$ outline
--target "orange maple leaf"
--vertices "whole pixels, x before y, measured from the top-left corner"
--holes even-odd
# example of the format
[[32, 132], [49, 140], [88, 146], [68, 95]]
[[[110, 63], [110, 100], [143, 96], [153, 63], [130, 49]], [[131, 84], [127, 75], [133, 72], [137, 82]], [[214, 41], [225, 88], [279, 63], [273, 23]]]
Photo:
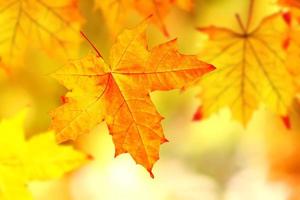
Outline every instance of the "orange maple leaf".
[[80, 60], [71, 62], [70, 64], [56, 72], [53, 76], [72, 91], [66, 94], [66, 103], [52, 112], [52, 126], [57, 132], [57, 138], [59, 142], [71, 139], [75, 139], [80, 134], [87, 133], [98, 124], [105, 120], [115, 145], [115, 155], [128, 152], [138, 164], [142, 165], [153, 175], [151, 171], [154, 163], [159, 159], [159, 145], [167, 141], [163, 133], [161, 122], [162, 118], [155, 108], [151, 100], [149, 93], [157, 90], [168, 90], [185, 87], [197, 80], [206, 73], [214, 69], [214, 67], [199, 60], [194, 56], [183, 55], [178, 52], [175, 39], [148, 50], [145, 31], [148, 23], [146, 22], [131, 30], [125, 30], [118, 38], [111, 50], [109, 64], [106, 64], [98, 52], [97, 55], [91, 54]]
[[151, 15], [153, 16], [151, 22], [158, 26], [160, 30], [164, 33], [165, 36], [169, 36], [164, 20], [164, 19], [169, 13], [169, 12], [174, 4], [179, 8], [184, 10], [188, 12], [192, 11], [194, 7], [194, 0], [146, 0], [148, 1], [140, 0], [96, 0], [96, 8], [100, 8], [103, 14], [103, 16], [111, 32], [118, 32], [123, 21], [125, 16], [127, 15], [128, 10], [133, 9], [139, 13], [143, 18], [147, 17]]

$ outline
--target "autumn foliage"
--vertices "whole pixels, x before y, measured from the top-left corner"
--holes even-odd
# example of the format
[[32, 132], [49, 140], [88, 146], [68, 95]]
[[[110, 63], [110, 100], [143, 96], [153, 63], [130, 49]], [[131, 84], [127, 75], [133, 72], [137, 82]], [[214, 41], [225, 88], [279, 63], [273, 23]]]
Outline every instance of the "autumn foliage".
[[[89, 135], [104, 123], [114, 143], [115, 157], [128, 153], [136, 163], [144, 167], [154, 179], [153, 166], [159, 160], [161, 144], [172, 141], [167, 139], [172, 133], [165, 128], [162, 113], [152, 95], [159, 91], [166, 93], [172, 90], [180, 91], [177, 97], [186, 91], [196, 91], [195, 98], [186, 104], [194, 107], [193, 100], [198, 102], [194, 109], [194, 115], [189, 116], [190, 123], [198, 124], [207, 122], [227, 109], [233, 122], [241, 126], [239, 130], [247, 131], [261, 110], [274, 117], [274, 121], [290, 135], [282, 135], [278, 128], [273, 136], [261, 129], [261, 135], [266, 135], [265, 148], [269, 181], [281, 181], [286, 183], [291, 190], [291, 199], [300, 199], [299, 184], [299, 130], [300, 48], [300, 0], [267, 0], [268, 10], [261, 18], [256, 16], [259, 11], [258, 1], [252, 0], [247, 1], [245, 15], [238, 9], [231, 14], [231, 23], [206, 23], [197, 23], [198, 7], [211, 4], [206, 0], [197, 1], [191, 0], [95, 0], [91, 3], [78, 0], [0, 0], [0, 102], [5, 105], [0, 107], [0, 148], [0, 200], [27, 200], [35, 198], [28, 185], [30, 182], [57, 179], [97, 160], [85, 147], [80, 146], [83, 137]], [[191, 21], [186, 28], [191, 30], [186, 38], [190, 39], [185, 49], [181, 48], [184, 39], [178, 24], [182, 23], [179, 18], [173, 19], [170, 15], [184, 16]], [[30, 126], [24, 126], [27, 117], [36, 119]], [[177, 128], [187, 124], [175, 122]], [[190, 133], [183, 132], [180, 137], [186, 137]], [[177, 100], [169, 98], [167, 103], [172, 103]], [[6, 93], [12, 93], [4, 102]], [[182, 117], [187, 114], [181, 110]]]

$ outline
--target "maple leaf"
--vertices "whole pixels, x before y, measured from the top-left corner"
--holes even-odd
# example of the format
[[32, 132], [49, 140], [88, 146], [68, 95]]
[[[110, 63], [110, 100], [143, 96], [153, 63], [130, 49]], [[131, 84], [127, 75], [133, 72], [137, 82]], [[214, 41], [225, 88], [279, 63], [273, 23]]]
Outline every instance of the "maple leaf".
[[253, 10], [253, 1], [251, 1], [248, 20], [245, 26], [239, 16], [236, 16], [241, 29], [240, 33], [226, 28], [214, 27], [200, 28], [199, 30], [209, 36], [209, 40], [207, 46], [199, 57], [208, 62], [213, 64], [218, 68], [214, 72], [205, 77], [201, 83], [204, 92], [201, 95], [203, 102], [202, 110], [204, 118], [224, 107], [230, 107], [234, 118], [246, 125], [255, 110], [262, 104], [281, 116], [285, 116], [295, 94], [292, 79], [285, 65], [286, 59], [286, 53], [282, 45], [288, 34], [288, 28], [281, 14], [281, 13], [274, 14], [262, 20], [258, 26], [252, 30], [249, 28], [251, 23], [251, 18]]
[[52, 132], [43, 133], [33, 137], [28, 140], [25, 140], [24, 134], [22, 126], [24, 120], [25, 112], [21, 112], [10, 119], [4, 120], [0, 123], [0, 133], [1, 137], [0, 144], [2, 150], [0, 153], [0, 200], [10, 200], [14, 199], [23, 200], [30, 200], [32, 197], [29, 191], [26, 187], [26, 184], [34, 180], [44, 180], [58, 178], [67, 172], [77, 168], [88, 160], [85, 155], [79, 152], [75, 151], [72, 147], [68, 146], [57, 145], [55, 139], [55, 134]]
[[[76, 51], [80, 38], [79, 29], [83, 21], [78, 9], [77, 0], [15, 0], [0, 1], [0, 23], [1, 27], [0, 42], [0, 55], [4, 62], [7, 63], [16, 62], [22, 58], [28, 47], [34, 47], [42, 49], [51, 55], [62, 55], [71, 54]], [[53, 49], [57, 49], [54, 52]]]
[[146, 0], [148, 1], [140, 0], [95, 0], [96, 8], [100, 8], [103, 14], [103, 16], [109, 29], [113, 33], [118, 32], [122, 26], [124, 22], [124, 18], [128, 14], [128, 10], [133, 9], [139, 13], [143, 18], [145, 18], [151, 15], [153, 16], [151, 22], [158, 26], [160, 30], [164, 33], [165, 36], [169, 36], [166, 26], [163, 19], [167, 16], [173, 5], [177, 5], [180, 8], [188, 12], [192, 12], [194, 5], [194, 0]]
[[125, 31], [119, 35], [117, 41], [112, 47], [110, 54], [109, 64], [106, 64], [98, 52], [98, 55], [91, 54], [80, 60], [71, 62], [70, 64], [56, 72], [53, 76], [57, 79], [71, 91], [66, 96], [67, 102], [52, 113], [52, 127], [58, 132], [57, 137], [60, 142], [71, 139], [75, 139], [79, 134], [87, 133], [94, 127], [105, 120], [116, 148], [116, 156], [122, 153], [128, 152], [134, 159], [137, 163], [142, 165], [152, 174], [151, 170], [154, 163], [158, 160], [159, 154], [159, 145], [167, 141], [164, 136], [161, 124], [162, 117], [156, 110], [150, 98], [149, 93], [158, 90], [170, 90], [187, 86], [200, 78], [204, 74], [214, 69], [214, 67], [199, 60], [194, 56], [183, 55], [178, 52], [175, 39], [155, 47], [149, 51], [147, 46], [145, 30], [147, 26], [146, 21], [136, 28]]

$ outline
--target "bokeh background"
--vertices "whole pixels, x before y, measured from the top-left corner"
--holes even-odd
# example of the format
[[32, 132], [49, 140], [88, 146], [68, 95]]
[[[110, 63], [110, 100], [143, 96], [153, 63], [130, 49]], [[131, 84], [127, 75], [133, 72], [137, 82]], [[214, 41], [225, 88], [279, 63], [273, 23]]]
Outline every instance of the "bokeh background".
[[[68, 174], [63, 179], [43, 182], [32, 182], [29, 186], [36, 199], [41, 200], [148, 200], [277, 200], [300, 199], [300, 144], [299, 109], [296, 104], [291, 119], [292, 128], [288, 130], [280, 119], [262, 108], [256, 112], [246, 128], [239, 123], [233, 120], [227, 107], [207, 119], [199, 121], [193, 121], [193, 115], [201, 102], [197, 96], [202, 88], [193, 88], [185, 91], [155, 92], [150, 95], [160, 113], [165, 117], [163, 125], [166, 136], [170, 142], [162, 145], [160, 159], [154, 167], [155, 178], [151, 179], [146, 171], [140, 166], [136, 165], [129, 155], [124, 154], [114, 159], [114, 146], [105, 124], [101, 124], [89, 134], [81, 136], [74, 144], [79, 149], [94, 156], [94, 160], [80, 169]], [[53, 58], [42, 52], [29, 48], [25, 64], [7, 73], [0, 68], [0, 118], [11, 116], [26, 106], [30, 108], [30, 114], [26, 122], [26, 132], [28, 137], [48, 129], [50, 121], [49, 112], [61, 104], [60, 98], [67, 91], [48, 75], [61, 67], [70, 59], [77, 59], [91, 51], [89, 44], [83, 41], [81, 46], [80, 53], [77, 57]], [[150, 25], [148, 33], [149, 44], [152, 46], [178, 37], [180, 52], [188, 54], [198, 54], [205, 44], [206, 37], [197, 31], [195, 27], [214, 25], [236, 29], [237, 25], [234, 15], [238, 12], [245, 20], [247, 13], [249, 1], [245, 0], [197, 0], [193, 13], [188, 13], [174, 6], [164, 21], [171, 36], [167, 39], [155, 26]], [[85, 33], [101, 52], [104, 58], [108, 57], [109, 49], [113, 42], [101, 11], [96, 9], [92, 0], [81, 0], [79, 5], [86, 22], [82, 29]], [[277, 10], [275, 3], [269, 0], [256, 0], [254, 19], [256, 24], [265, 16]], [[143, 20], [136, 11], [131, 11], [125, 21], [124, 27], [133, 27]]]

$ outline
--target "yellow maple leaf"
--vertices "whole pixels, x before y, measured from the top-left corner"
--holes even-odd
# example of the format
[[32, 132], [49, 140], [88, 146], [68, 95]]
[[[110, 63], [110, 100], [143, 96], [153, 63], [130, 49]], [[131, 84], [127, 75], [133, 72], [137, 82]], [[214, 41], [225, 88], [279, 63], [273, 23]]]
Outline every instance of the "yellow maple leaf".
[[77, 0], [7, 0], [3, 1], [0, 1], [0, 22], [1, 28], [0, 41], [0, 55], [4, 63], [15, 64], [21, 59], [28, 48], [31, 47], [42, 49], [51, 55], [64, 55], [76, 52], [80, 39], [79, 29], [83, 21], [77, 6]]
[[28, 200], [32, 199], [30, 192], [26, 187], [26, 184], [34, 180], [43, 180], [59, 178], [64, 174], [72, 170], [77, 168], [87, 160], [85, 155], [76, 151], [70, 146], [57, 145], [55, 139], [55, 134], [52, 132], [43, 133], [26, 140], [24, 135], [23, 124], [25, 113], [24, 111], [9, 119], [0, 122], [0, 137], [1, 135], [0, 145], [2, 150], [0, 153], [0, 200]]
[[57, 137], [59, 141], [63, 141], [76, 138], [79, 134], [86, 133], [105, 119], [116, 148], [116, 156], [122, 153], [128, 152], [134, 159], [137, 163], [142, 165], [151, 173], [152, 166], [158, 160], [160, 144], [166, 142], [161, 125], [162, 118], [155, 108], [150, 98], [149, 93], [157, 90], [168, 90], [185, 87], [200, 78], [204, 74], [214, 69], [214, 67], [199, 60], [194, 56], [183, 55], [178, 52], [175, 39], [148, 50], [145, 31], [147, 24], [146, 22], [133, 29], [124, 31], [118, 38], [111, 50], [110, 55], [109, 64], [106, 64], [99, 54], [97, 55], [91, 54], [80, 60], [71, 62], [70, 64], [56, 72], [53, 76], [57, 79], [71, 91], [66, 96], [66, 103], [62, 106], [56, 109], [52, 114], [53, 119], [52, 126], [57, 132]]
[[274, 14], [262, 20], [258, 27], [250, 29], [253, 9], [253, 0], [249, 10], [249, 19], [245, 26], [237, 14], [237, 21], [241, 28], [240, 32], [234, 31], [226, 28], [216, 27], [200, 28], [201, 32], [209, 35], [209, 40], [207, 45], [203, 52], [199, 57], [204, 60], [213, 63], [218, 69], [204, 78], [202, 82], [203, 91], [201, 95], [203, 102], [202, 111], [203, 116], [206, 117], [224, 107], [230, 107], [234, 118], [246, 125], [255, 110], [262, 104], [277, 114], [285, 116], [295, 94], [292, 78], [286, 67], [286, 53], [283, 47], [283, 43], [287, 36], [288, 32], [288, 28], [283, 18], [281, 13]]

